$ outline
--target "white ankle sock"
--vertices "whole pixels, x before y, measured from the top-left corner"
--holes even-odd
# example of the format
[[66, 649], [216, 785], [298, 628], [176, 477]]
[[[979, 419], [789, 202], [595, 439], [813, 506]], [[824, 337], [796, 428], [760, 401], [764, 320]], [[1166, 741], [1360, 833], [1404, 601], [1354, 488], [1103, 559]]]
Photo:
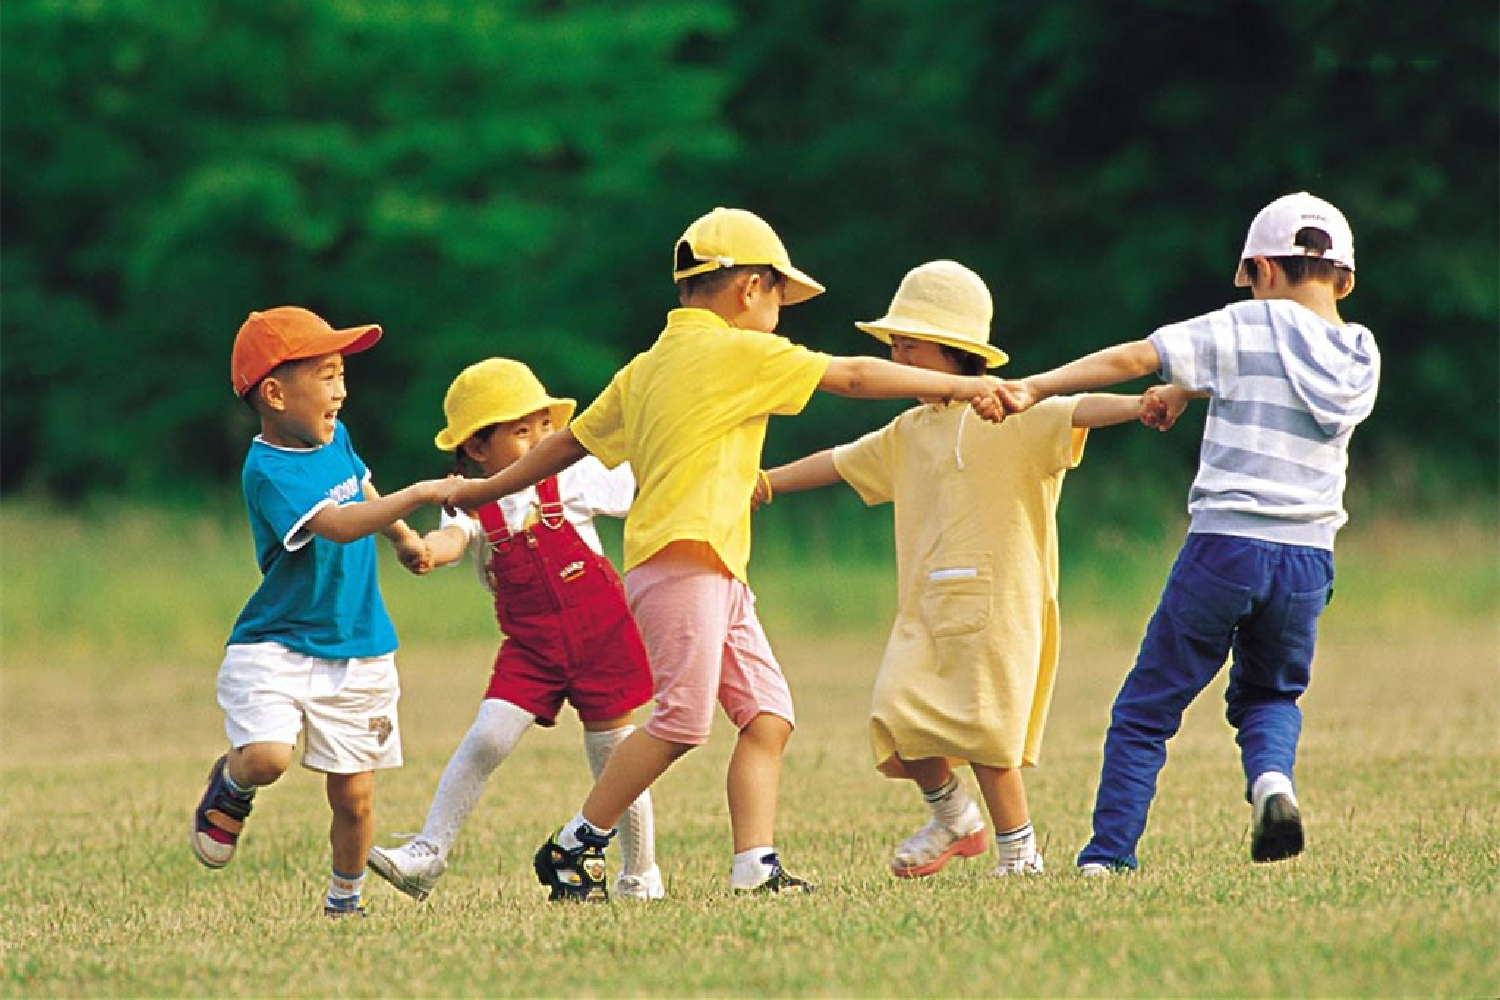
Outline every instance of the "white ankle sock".
[[1256, 809], [1260, 808], [1265, 799], [1274, 794], [1285, 794], [1296, 804], [1296, 797], [1291, 780], [1288, 776], [1279, 772], [1267, 771], [1258, 776], [1253, 783], [1251, 793], [1252, 804]]
[[584, 827], [600, 837], [610, 837], [614, 831], [597, 827], [586, 819], [580, 811], [570, 820], [563, 827], [556, 838], [557, 844], [565, 850], [571, 851], [576, 850], [583, 846], [583, 842], [578, 836], [578, 831]]
[[332, 869], [327, 897], [327, 904], [337, 906], [349, 906], [358, 905], [366, 875], [363, 870], [355, 876], [345, 875]]
[[419, 838], [432, 844], [445, 860], [459, 833], [478, 801], [491, 774], [510, 754], [535, 720], [532, 714], [507, 701], [487, 698], [481, 704], [473, 723], [445, 767]]
[[756, 887], [770, 877], [774, 868], [765, 859], [777, 856], [773, 846], [754, 848], [734, 854], [730, 878], [732, 889], [747, 889]]
[[1033, 825], [1029, 821], [1013, 830], [996, 834], [994, 839], [996, 852], [1001, 863], [1029, 860], [1036, 852], [1036, 840]]
[[948, 781], [934, 791], [922, 791], [923, 797], [932, 810], [934, 816], [945, 825], [951, 828], [957, 827], [963, 815], [970, 805], [972, 800], [955, 775], [950, 775]]
[[[654, 818], [649, 789], [642, 793], [627, 809], [621, 818], [618, 827], [623, 875], [640, 875], [648, 873], [656, 864], [654, 853]], [[632, 724], [614, 730], [586, 732], [585, 741], [590, 768], [595, 780], [599, 777], [615, 748], [635, 730]]]

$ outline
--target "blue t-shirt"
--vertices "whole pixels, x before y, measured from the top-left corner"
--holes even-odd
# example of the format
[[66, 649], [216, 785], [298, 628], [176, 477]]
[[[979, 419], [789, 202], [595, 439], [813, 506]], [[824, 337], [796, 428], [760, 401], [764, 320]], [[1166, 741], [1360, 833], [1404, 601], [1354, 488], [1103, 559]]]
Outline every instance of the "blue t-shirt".
[[242, 470], [242, 484], [262, 581], [240, 614], [228, 642], [234, 644], [274, 641], [302, 654], [329, 659], [378, 656], [397, 648], [397, 636], [378, 589], [376, 541], [373, 534], [343, 545], [308, 532], [305, 523], [326, 505], [361, 502], [368, 470], [353, 449], [347, 430], [338, 422], [332, 442], [314, 449], [287, 449], [254, 439]]

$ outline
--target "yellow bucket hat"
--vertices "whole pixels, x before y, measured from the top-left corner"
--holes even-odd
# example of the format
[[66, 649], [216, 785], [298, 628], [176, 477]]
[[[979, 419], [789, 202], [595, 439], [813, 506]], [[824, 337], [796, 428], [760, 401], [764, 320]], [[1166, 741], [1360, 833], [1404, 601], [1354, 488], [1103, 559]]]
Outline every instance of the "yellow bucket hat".
[[896, 291], [886, 315], [879, 320], [855, 323], [858, 328], [889, 345], [893, 334], [934, 342], [979, 355], [991, 368], [1006, 363], [1009, 355], [989, 343], [992, 314], [991, 296], [983, 280], [970, 269], [954, 261], [938, 260], [923, 264], [909, 271]]
[[[675, 246], [673, 277], [675, 281], [721, 268], [746, 265], [767, 265], [772, 267], [787, 281], [782, 300], [783, 305], [793, 305], [825, 292], [824, 286], [791, 264], [788, 253], [779, 237], [765, 221], [747, 210], [718, 207], [691, 224]], [[698, 264], [680, 269], [676, 265], [684, 257], [683, 248]]]
[[576, 406], [575, 400], [551, 397], [530, 369], [523, 363], [508, 359], [492, 358], [471, 365], [456, 377], [445, 395], [444, 410], [448, 425], [435, 436], [436, 448], [452, 452], [477, 431], [494, 424], [515, 420], [542, 409], [549, 409], [554, 427], [561, 429], [571, 418]]

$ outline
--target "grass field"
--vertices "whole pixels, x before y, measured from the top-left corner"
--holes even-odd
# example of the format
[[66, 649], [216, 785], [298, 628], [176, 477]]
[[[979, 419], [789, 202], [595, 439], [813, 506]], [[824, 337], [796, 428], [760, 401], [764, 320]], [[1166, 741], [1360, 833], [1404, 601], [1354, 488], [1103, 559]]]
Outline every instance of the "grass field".
[[[884, 869], [890, 848], [926, 819], [911, 788], [877, 777], [867, 758], [864, 713], [890, 600], [890, 569], [868, 553], [834, 561], [824, 547], [769, 539], [758, 557], [760, 607], [798, 698], [801, 723], [787, 758], [779, 842], [792, 867], [822, 887], [805, 899], [739, 899], [727, 893], [728, 831], [722, 788], [729, 732], [680, 762], [656, 787], [658, 849], [671, 894], [663, 903], [586, 908], [548, 906], [528, 867], [536, 843], [576, 809], [589, 781], [577, 724], [532, 733], [496, 775], [433, 898], [417, 905], [371, 877], [369, 920], [326, 922], [318, 909], [328, 866], [322, 782], [298, 768], [261, 795], [238, 858], [222, 873], [201, 870], [186, 848], [188, 815], [224, 738], [213, 686], [223, 635], [255, 578], [242, 528], [233, 516], [180, 518], [134, 510], [81, 518], [48, 518], [38, 506], [0, 506], [0, 830], [0, 996], [1494, 996], [1500, 993], [1500, 585], [1495, 524], [1470, 518], [1438, 525], [1355, 524], [1340, 541], [1338, 594], [1325, 618], [1298, 770], [1310, 848], [1298, 861], [1251, 866], [1237, 757], [1216, 686], [1192, 710], [1172, 749], [1136, 876], [1084, 881], [1070, 867], [1086, 831], [1108, 706], [1173, 553], [1171, 538], [1145, 545], [1101, 544], [1066, 563], [1064, 660], [1042, 764], [1027, 781], [1050, 872], [1032, 880], [993, 881], [975, 861], [926, 881], [897, 882]], [[406, 767], [379, 778], [380, 837], [418, 828], [446, 758], [472, 718], [494, 649], [484, 600], [467, 569], [415, 581], [388, 565], [383, 586], [401, 632]]]

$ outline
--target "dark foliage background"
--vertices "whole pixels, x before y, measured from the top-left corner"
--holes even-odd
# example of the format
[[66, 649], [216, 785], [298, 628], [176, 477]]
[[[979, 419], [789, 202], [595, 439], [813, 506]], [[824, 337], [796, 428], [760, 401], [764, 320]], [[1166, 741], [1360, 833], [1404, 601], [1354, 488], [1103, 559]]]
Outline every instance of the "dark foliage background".
[[[1494, 491], [1500, 439], [1497, 367], [1498, 22], [1494, 5], [1305, 1], [1021, 0], [637, 0], [607, 4], [564, 0], [326, 0], [8, 0], [0, 9], [0, 234], [0, 488], [69, 499], [101, 494], [195, 495], [233, 489], [252, 421], [228, 390], [228, 347], [247, 311], [303, 303], [339, 324], [380, 321], [387, 339], [351, 363], [348, 423], [384, 489], [445, 470], [431, 443], [447, 381], [468, 363], [495, 354], [527, 360], [553, 391], [589, 401], [624, 360], [650, 343], [675, 299], [668, 268], [671, 246], [688, 222], [717, 203], [752, 208], [776, 225], [799, 265], [829, 285], [829, 295], [784, 313], [782, 333], [832, 353], [878, 353], [851, 321], [879, 315], [906, 269], [936, 256], [963, 260], [990, 282], [997, 308], [994, 337], [1024, 374], [1234, 299], [1230, 278], [1249, 217], [1272, 197], [1305, 187], [1339, 204], [1355, 224], [1360, 283], [1344, 314], [1374, 328], [1386, 357], [1378, 413], [1356, 438], [1355, 477], [1398, 504], [1453, 490]], [[773, 424], [770, 461], [859, 435], [894, 410], [883, 405], [820, 398], [805, 417]], [[1181, 486], [1196, 450], [1195, 436], [1112, 432], [1110, 469], [1126, 482], [1168, 475]]]

